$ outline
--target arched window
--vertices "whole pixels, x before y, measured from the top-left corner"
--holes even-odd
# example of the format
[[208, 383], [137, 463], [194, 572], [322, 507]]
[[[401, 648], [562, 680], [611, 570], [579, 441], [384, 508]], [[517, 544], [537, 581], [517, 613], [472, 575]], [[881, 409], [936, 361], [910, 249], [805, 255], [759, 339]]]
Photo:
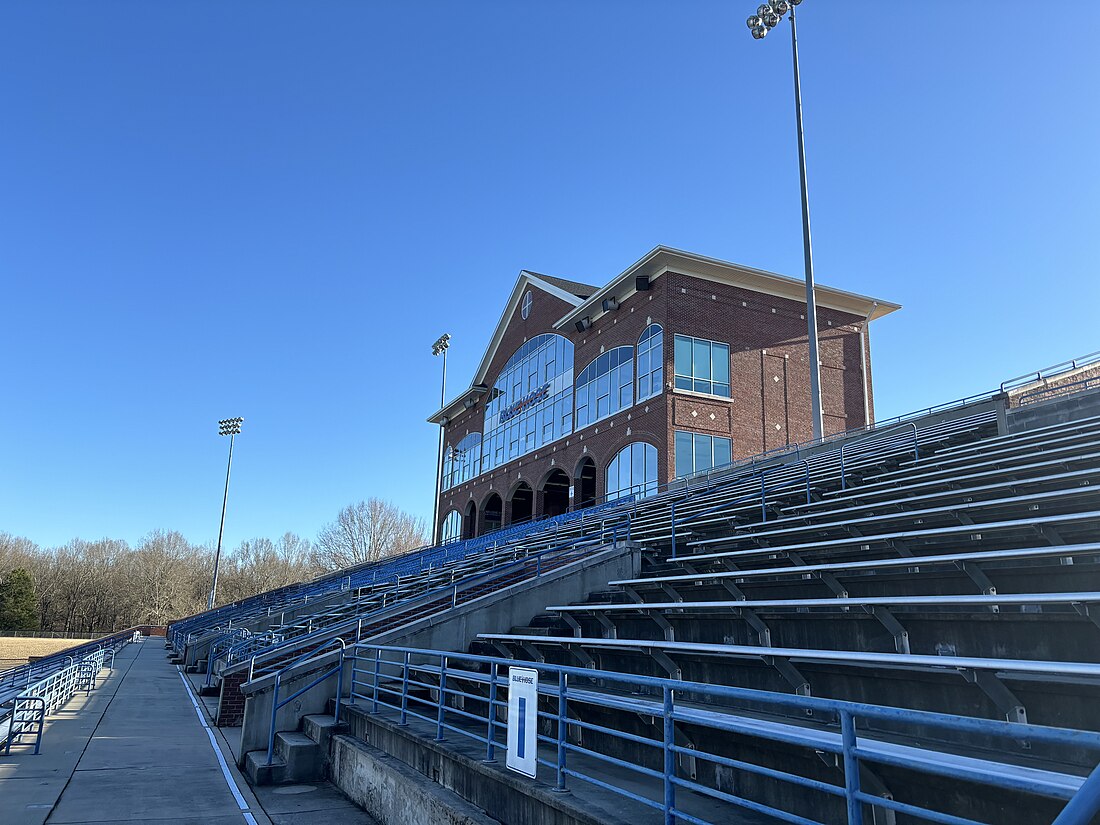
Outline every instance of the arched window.
[[441, 543], [446, 543], [456, 541], [461, 537], [462, 518], [460, 513], [456, 510], [451, 510], [447, 515], [442, 525], [441, 538]]
[[576, 430], [588, 425], [633, 405], [633, 347], [625, 346], [612, 349], [603, 353], [586, 367], [577, 380], [576, 399]]
[[607, 469], [607, 499], [611, 500], [628, 495], [633, 495], [640, 498], [656, 494], [658, 484], [657, 451], [655, 447], [645, 442], [635, 442], [626, 446], [612, 459]]
[[444, 458], [443, 479], [442, 483], [443, 489], [447, 489], [474, 478], [481, 474], [482, 454], [482, 433], [469, 433], [455, 445], [447, 449]]
[[561, 335], [543, 334], [526, 341], [508, 360], [487, 396], [480, 472], [486, 472], [568, 434], [573, 431], [573, 344]]
[[663, 387], [663, 328], [657, 324], [650, 324], [642, 334], [639, 340], [637, 356], [638, 366], [637, 365], [638, 383], [637, 400], [641, 401], [660, 393]]

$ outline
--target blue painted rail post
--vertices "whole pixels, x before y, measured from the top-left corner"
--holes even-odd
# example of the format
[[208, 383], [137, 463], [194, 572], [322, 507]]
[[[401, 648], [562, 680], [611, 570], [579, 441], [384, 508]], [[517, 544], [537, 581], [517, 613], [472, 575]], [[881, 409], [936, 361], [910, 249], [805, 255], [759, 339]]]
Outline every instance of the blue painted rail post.
[[437, 729], [435, 741], [444, 741], [445, 713], [446, 702], [445, 698], [446, 692], [446, 680], [447, 676], [446, 667], [446, 655], [440, 654], [439, 679], [438, 703], [437, 714]]
[[378, 713], [378, 705], [380, 666], [381, 648], [375, 648], [372, 699], [372, 708], [371, 713], [375, 714]]
[[490, 680], [487, 717], [488, 721], [485, 763], [495, 763], [495, 716], [497, 697], [498, 663], [493, 662], [490, 667]]
[[566, 793], [566, 752], [567, 730], [567, 681], [565, 672], [558, 672], [558, 699], [557, 732], [556, 785], [554, 791]]
[[664, 779], [664, 801], [663, 808], [665, 825], [675, 825], [676, 820], [675, 811], [675, 786], [674, 781], [676, 770], [676, 755], [673, 749], [675, 741], [675, 728], [673, 716], [674, 700], [672, 688], [666, 685], [663, 689], [663, 717], [664, 757], [663, 765]]
[[841, 710], [841, 725], [846, 799], [847, 803], [848, 825], [863, 825], [862, 804], [859, 798], [860, 790], [859, 761], [856, 753], [857, 741], [855, 719], [850, 711]]
[[407, 715], [408, 687], [410, 654], [406, 651], [404, 654], [402, 676], [402, 688], [399, 726], [408, 726]]

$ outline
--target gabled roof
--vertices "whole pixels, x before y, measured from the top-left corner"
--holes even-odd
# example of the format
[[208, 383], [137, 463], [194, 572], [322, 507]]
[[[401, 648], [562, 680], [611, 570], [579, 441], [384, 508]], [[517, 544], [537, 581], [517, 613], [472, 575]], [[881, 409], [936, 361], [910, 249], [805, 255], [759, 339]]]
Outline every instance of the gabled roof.
[[487, 392], [486, 380], [489, 367], [496, 353], [510, 320], [513, 316], [523, 296], [529, 287], [535, 287], [559, 299], [573, 307], [580, 305], [586, 296], [595, 292], [597, 288], [580, 283], [522, 270], [519, 275], [470, 386], [428, 419], [429, 423], [439, 423], [443, 417], [451, 418], [458, 411], [464, 408], [467, 399]]
[[[647, 275], [651, 282], [669, 270], [805, 303], [805, 280], [782, 275], [663, 246], [658, 246], [576, 306], [554, 325], [558, 330], [587, 315], [594, 320], [603, 314], [602, 299], [616, 296], [620, 301], [635, 291], [635, 277]], [[875, 320], [901, 308], [895, 303], [833, 288], [817, 283], [815, 287], [815, 299], [818, 306], [834, 309]]]

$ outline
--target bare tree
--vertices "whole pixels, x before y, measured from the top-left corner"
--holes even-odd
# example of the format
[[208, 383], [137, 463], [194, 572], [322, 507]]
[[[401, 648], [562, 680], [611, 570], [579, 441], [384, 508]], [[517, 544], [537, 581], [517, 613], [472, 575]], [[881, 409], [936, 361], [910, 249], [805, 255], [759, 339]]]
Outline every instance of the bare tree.
[[401, 510], [393, 503], [373, 497], [348, 506], [341, 510], [335, 521], [323, 527], [318, 535], [313, 555], [315, 564], [320, 568], [330, 570], [341, 569], [409, 552], [426, 544], [425, 522]]
[[233, 601], [259, 592], [263, 592], [307, 579], [319, 572], [314, 565], [312, 544], [293, 533], [288, 532], [275, 542], [264, 537], [242, 542], [235, 552], [227, 558], [220, 591], [224, 600]]

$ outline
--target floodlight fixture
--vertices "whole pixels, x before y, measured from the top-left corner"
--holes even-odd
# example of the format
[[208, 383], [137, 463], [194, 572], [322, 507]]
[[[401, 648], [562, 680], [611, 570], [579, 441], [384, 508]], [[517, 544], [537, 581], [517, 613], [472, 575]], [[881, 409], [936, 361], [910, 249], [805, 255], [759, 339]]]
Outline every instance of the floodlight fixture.
[[618, 309], [619, 305], [616, 297], [610, 297], [602, 300], [602, 308], [604, 312], [609, 312]]
[[451, 336], [445, 333], [432, 344], [432, 353], [434, 357], [446, 352], [449, 347], [449, 341], [451, 340]]
[[578, 332], [584, 332], [590, 328], [592, 323], [590, 316], [585, 316], [585, 317], [576, 321], [575, 326]]

